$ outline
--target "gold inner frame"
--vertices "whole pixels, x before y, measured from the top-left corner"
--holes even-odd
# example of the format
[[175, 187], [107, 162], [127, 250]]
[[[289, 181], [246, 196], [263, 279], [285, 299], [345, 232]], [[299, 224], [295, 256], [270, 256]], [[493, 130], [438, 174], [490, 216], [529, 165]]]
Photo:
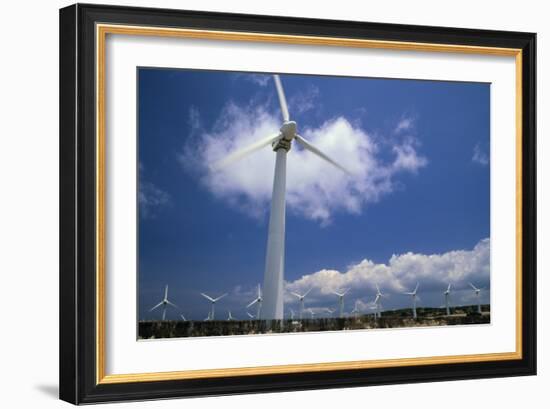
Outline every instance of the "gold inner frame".
[[[102, 384], [210, 378], [220, 377], [310, 372], [441, 364], [517, 360], [522, 358], [522, 179], [522, 49], [457, 45], [356, 39], [315, 36], [302, 36], [241, 32], [120, 25], [110, 24], [96, 24], [96, 164], [97, 222], [96, 262], [96, 383]], [[215, 40], [257, 42], [381, 49], [494, 55], [515, 57], [516, 73], [516, 350], [512, 352], [376, 360], [336, 362], [327, 362], [308, 364], [229, 368], [145, 373], [119, 374], [105, 374], [105, 203], [105, 44], [107, 34], [206, 39]]]

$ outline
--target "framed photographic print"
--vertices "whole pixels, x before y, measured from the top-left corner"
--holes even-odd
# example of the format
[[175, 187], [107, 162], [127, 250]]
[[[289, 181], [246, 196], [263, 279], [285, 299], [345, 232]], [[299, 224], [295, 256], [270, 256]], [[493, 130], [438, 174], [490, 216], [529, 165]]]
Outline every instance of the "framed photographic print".
[[535, 34], [126, 7], [75, 5], [60, 10], [60, 398], [76, 404], [97, 402], [357, 386], [536, 374]]

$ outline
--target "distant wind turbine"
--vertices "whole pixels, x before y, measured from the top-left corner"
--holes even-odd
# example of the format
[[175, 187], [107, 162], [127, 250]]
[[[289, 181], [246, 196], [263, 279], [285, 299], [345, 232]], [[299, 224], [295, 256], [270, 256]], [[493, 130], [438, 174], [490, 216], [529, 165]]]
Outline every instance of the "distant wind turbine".
[[294, 320], [295, 316], [295, 313], [293, 309], [291, 307], [290, 309], [290, 316], [291, 320]]
[[333, 291], [333, 294], [337, 295], [339, 298], [339, 318], [343, 318], [344, 310], [344, 299], [345, 293], [346, 295], [349, 290], [350, 289], [346, 289], [345, 291], [340, 293], [340, 292]]
[[276, 158], [266, 254], [263, 290], [264, 294], [263, 317], [267, 320], [281, 320], [284, 316], [283, 294], [285, 242], [285, 223], [286, 167], [287, 153], [291, 148], [293, 140], [297, 141], [302, 147], [343, 171], [349, 173], [345, 168], [333, 160], [297, 133], [297, 125], [295, 121], [291, 121], [283, 88], [279, 75], [274, 75], [274, 80], [279, 100], [282, 115], [283, 123], [278, 133], [259, 140], [251, 145], [233, 152], [212, 167], [215, 169], [220, 169], [231, 164], [256, 151], [270, 145], [276, 154]]
[[312, 289], [310, 288], [307, 292], [302, 295], [298, 293], [294, 292], [291, 292], [291, 294], [297, 297], [299, 301], [300, 305], [299, 314], [299, 318], [301, 319], [303, 318], [304, 304], [304, 300], [305, 298], [309, 293]]
[[414, 291], [410, 292], [406, 292], [403, 294], [408, 295], [410, 295], [412, 299], [412, 307], [413, 319], [416, 319], [417, 317], [416, 307], [417, 301], [417, 292], [419, 285], [419, 283], [417, 283], [415, 288]]
[[354, 316], [355, 319], [359, 318], [358, 317], [359, 310], [358, 307], [358, 300], [356, 300], [355, 303], [354, 308], [351, 312]]
[[258, 319], [259, 320], [261, 316], [262, 302], [263, 301], [261, 289], [260, 285], [258, 285], [257, 292], [257, 297], [245, 307], [248, 308], [255, 304], [257, 304], [257, 310], [256, 319]]
[[483, 288], [479, 288], [475, 287], [470, 281], [469, 285], [471, 286], [475, 293], [477, 304], [477, 311], [480, 315], [481, 313], [480, 294], [480, 293]]
[[375, 283], [377, 291], [376, 296], [374, 302], [375, 307], [376, 305], [375, 318], [375, 319], [381, 317], [381, 311], [382, 307], [381, 298], [385, 296], [385, 294], [381, 293], [381, 292], [377, 283], [376, 285]]
[[310, 308], [308, 310], [309, 314], [310, 312], [311, 319], [314, 319], [316, 313]]
[[449, 283], [447, 288], [443, 294], [444, 294], [445, 300], [446, 316], [450, 315], [450, 298], [451, 288], [451, 284]]
[[236, 319], [232, 316], [232, 314], [230, 310], [229, 309], [228, 312], [228, 316], [227, 321], [232, 321]]
[[332, 317], [334, 312], [337, 310], [329, 308], [328, 308], [324, 309], [326, 310], [330, 317]]
[[209, 314], [209, 320], [214, 320], [215, 316], [215, 305], [217, 301], [218, 301], [227, 295], [227, 293], [224, 294], [216, 298], [213, 298], [208, 295], [204, 293], [200, 293], [201, 295], [211, 302], [211, 311]]
[[149, 310], [149, 312], [151, 312], [161, 306], [163, 307], [162, 312], [162, 320], [164, 321], [165, 319], [167, 306], [169, 305], [177, 309], [180, 309], [177, 306], [168, 300], [168, 285], [165, 286], [165, 291], [163, 300]]

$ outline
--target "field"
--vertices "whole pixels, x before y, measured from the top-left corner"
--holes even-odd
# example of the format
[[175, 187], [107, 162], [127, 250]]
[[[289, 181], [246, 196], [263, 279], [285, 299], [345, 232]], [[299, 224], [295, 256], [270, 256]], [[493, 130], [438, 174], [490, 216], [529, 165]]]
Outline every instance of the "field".
[[467, 306], [454, 309], [450, 315], [445, 315], [445, 308], [417, 308], [418, 318], [413, 320], [409, 309], [382, 312], [381, 318], [375, 318], [372, 314], [366, 315], [350, 316], [343, 318], [333, 318], [327, 317], [311, 319], [294, 320], [288, 319], [268, 322], [261, 320], [184, 321], [180, 320], [154, 321], [140, 321], [138, 339], [145, 339], [241, 335], [330, 331], [368, 329], [458, 325], [479, 324], [490, 324], [490, 305], [482, 305], [482, 315], [476, 312], [478, 306]]

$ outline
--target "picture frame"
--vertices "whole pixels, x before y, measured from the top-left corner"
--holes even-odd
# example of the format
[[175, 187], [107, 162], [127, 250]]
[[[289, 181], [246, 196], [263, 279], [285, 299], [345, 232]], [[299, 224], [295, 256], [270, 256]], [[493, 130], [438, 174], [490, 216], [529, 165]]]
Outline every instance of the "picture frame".
[[[528, 33], [295, 18], [189, 11], [76, 4], [60, 10], [60, 379], [60, 399], [74, 404], [316, 389], [527, 375], [536, 375], [536, 34]], [[515, 131], [516, 164], [508, 163], [515, 170], [515, 264], [513, 268], [515, 280], [515, 317], [515, 350], [506, 352], [332, 362], [300, 363], [244, 367], [112, 374], [106, 372], [107, 347], [106, 336], [106, 294], [109, 290], [105, 265], [108, 254], [106, 247], [108, 208], [105, 204], [109, 181], [105, 172], [106, 134], [105, 111], [110, 102], [106, 99], [105, 62], [109, 56], [105, 51], [106, 37], [118, 35], [143, 38], [198, 39], [253, 44], [259, 49], [264, 45], [325, 47], [404, 52], [446, 53], [452, 55], [506, 56], [514, 59], [515, 77]]]

